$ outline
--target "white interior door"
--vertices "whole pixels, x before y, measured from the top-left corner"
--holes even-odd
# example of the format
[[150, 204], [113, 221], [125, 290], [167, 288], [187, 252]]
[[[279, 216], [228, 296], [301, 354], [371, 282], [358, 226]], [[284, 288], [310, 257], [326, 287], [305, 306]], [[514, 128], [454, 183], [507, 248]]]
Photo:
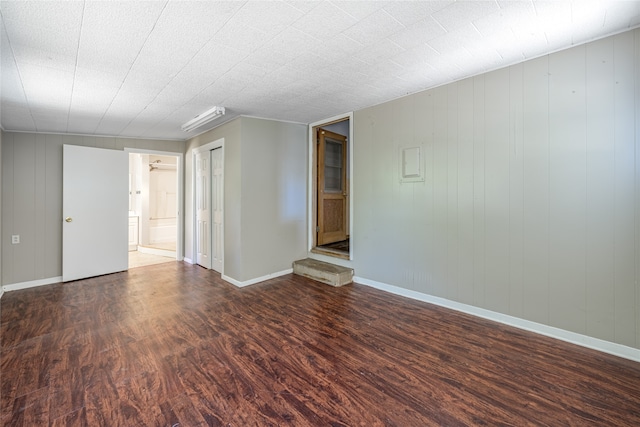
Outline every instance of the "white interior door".
[[123, 151], [68, 145], [63, 145], [63, 282], [127, 270], [128, 264], [128, 155]]
[[212, 231], [212, 269], [218, 272], [222, 272], [223, 253], [222, 240], [223, 208], [223, 163], [222, 148], [211, 150], [212, 180], [212, 220], [213, 224]]
[[210, 248], [211, 244], [210, 239], [211, 234], [210, 223], [210, 178], [211, 174], [209, 169], [210, 151], [196, 153], [196, 181], [195, 185], [196, 197], [196, 263], [208, 269], [211, 269], [211, 263]]

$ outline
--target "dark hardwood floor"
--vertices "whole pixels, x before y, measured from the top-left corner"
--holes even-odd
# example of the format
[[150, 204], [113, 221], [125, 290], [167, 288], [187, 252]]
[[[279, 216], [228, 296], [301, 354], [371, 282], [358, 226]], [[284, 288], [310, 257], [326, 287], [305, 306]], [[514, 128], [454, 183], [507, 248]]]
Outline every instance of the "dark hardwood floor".
[[166, 263], [86, 280], [6, 293], [1, 300], [1, 421], [6, 426], [278, 426], [342, 426], [573, 425], [640, 426], [640, 364], [420, 302], [399, 297], [357, 284], [336, 289], [292, 274], [242, 289], [224, 283], [217, 274], [184, 263]]

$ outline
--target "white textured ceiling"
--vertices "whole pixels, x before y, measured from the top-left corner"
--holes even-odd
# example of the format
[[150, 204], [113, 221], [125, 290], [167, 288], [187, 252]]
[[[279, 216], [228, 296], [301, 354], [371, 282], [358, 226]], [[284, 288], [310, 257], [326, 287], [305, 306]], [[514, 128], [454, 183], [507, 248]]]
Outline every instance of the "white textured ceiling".
[[317, 121], [578, 44], [640, 25], [640, 1], [207, 1], [4, 1], [0, 2], [1, 24], [1, 123], [4, 130], [105, 135], [148, 138], [183, 139], [220, 124], [221, 120], [186, 134], [179, 125], [215, 105], [226, 107], [225, 121], [240, 114], [305, 123]]

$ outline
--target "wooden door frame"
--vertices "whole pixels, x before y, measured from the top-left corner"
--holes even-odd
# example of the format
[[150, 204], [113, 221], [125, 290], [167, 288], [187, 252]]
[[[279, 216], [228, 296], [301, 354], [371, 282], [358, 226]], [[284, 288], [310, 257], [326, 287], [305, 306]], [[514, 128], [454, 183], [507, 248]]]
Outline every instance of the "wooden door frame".
[[184, 154], [179, 152], [152, 150], [125, 147], [123, 150], [129, 154], [142, 154], [177, 157], [177, 166], [176, 170], [177, 178], [177, 221], [176, 225], [177, 231], [176, 254], [176, 260], [181, 261], [184, 259], [184, 180]]
[[[224, 199], [225, 158], [224, 143], [224, 137], [207, 143], [192, 150], [192, 188], [191, 192], [192, 196], [192, 225], [192, 259], [190, 263], [197, 264], [197, 231], [196, 227], [197, 221], [196, 217], [197, 213], [196, 198], [196, 176], [197, 172], [196, 167], [196, 155], [205, 152], [209, 152], [215, 149], [221, 149], [223, 169], [222, 182], [222, 226], [220, 240], [221, 238], [222, 256], [222, 262], [220, 274], [224, 278], [224, 269], [226, 257], [224, 252], [225, 218]], [[209, 239], [210, 248], [208, 253], [213, 254], [213, 239]], [[209, 221], [213, 225], [213, 212], [211, 208]], [[209, 171], [212, 172], [212, 167]]]
[[[342, 121], [349, 120], [349, 135], [347, 136], [348, 176], [347, 182], [348, 188], [347, 192], [348, 194], [349, 228], [348, 232], [349, 236], [353, 236], [353, 225], [354, 221], [353, 208], [354, 193], [353, 188], [353, 153], [354, 149], [353, 138], [353, 112], [350, 112], [309, 124], [308, 130], [309, 134], [308, 189], [308, 252], [311, 256], [312, 251], [317, 245], [316, 239], [317, 217], [317, 155], [316, 130], [321, 127], [330, 125]], [[353, 260], [353, 246], [351, 243], [348, 260]]]

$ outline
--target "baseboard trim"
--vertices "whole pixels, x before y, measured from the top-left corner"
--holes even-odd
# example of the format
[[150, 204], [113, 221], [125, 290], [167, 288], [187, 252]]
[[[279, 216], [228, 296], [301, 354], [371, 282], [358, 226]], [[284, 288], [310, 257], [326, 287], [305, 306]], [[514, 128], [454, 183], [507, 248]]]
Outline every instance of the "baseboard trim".
[[245, 281], [239, 281], [228, 276], [222, 274], [222, 279], [238, 287], [244, 287], [248, 286], [271, 279], [289, 274], [293, 272], [292, 268], [256, 278]]
[[194, 261], [192, 259], [185, 257], [184, 256], [183, 261], [193, 265], [194, 263]]
[[640, 363], [640, 350], [631, 347], [572, 332], [531, 321], [465, 304], [450, 300], [406, 289], [356, 276], [354, 282], [365, 285], [394, 294], [433, 304], [504, 324], [581, 346], [635, 361]]
[[62, 281], [62, 276], [53, 277], [49, 278], [17, 283], [5, 285], [2, 286], [2, 291], [6, 292], [24, 289], [52, 284], [61, 283]]

